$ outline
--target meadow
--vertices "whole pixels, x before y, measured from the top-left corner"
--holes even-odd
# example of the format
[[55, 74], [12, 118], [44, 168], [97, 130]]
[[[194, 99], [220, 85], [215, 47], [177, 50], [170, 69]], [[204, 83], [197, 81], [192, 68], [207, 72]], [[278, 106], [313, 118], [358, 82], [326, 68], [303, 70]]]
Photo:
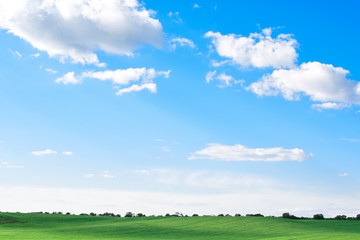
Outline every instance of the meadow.
[[88, 216], [30, 213], [0, 213], [0, 240], [30, 240], [75, 239], [79, 240], [92, 239], [127, 239], [131, 240], [140, 239], [150, 240], [169, 239], [218, 239], [223, 240], [240, 239], [244, 240], [257, 239], [286, 240], [291, 239], [324, 239], [328, 240], [337, 239], [341, 240], [352, 239], [360, 239], [360, 220], [324, 220], [302, 219], [291, 219], [268, 217], [240, 217], [226, 216], [222, 217], [216, 216], [186, 217], [141, 217], [127, 218], [121, 217]]

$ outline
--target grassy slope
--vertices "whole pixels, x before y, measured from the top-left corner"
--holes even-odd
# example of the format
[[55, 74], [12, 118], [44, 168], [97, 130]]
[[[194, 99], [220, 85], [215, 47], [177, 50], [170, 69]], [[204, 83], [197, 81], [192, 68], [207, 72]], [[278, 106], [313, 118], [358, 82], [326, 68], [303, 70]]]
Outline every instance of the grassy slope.
[[[88, 239], [142, 239], [146, 240], [177, 239], [205, 239], [209, 240], [214, 239], [228, 240], [235, 239], [270, 239], [274, 240], [305, 239], [337, 239], [341, 240], [350, 239], [360, 239], [360, 221], [352, 220], [343, 221], [327, 220], [296, 220], [277, 218], [245, 217], [202, 217], [180, 218], [173, 217], [165, 218], [127, 218], [60, 215], [30, 214], [0, 213], [0, 239], [5, 240], [9, 239], [14, 240], [19, 239], [24, 240], [37, 239], [35, 240], [70, 239], [75, 239], [79, 240]], [[14, 223], [6, 223], [5, 218], [17, 219], [21, 222]]]

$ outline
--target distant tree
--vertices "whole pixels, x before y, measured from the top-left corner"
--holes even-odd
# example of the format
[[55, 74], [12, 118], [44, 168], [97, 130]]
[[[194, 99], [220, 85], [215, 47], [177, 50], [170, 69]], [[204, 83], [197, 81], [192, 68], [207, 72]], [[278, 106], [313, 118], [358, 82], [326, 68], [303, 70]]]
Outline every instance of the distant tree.
[[246, 214], [247, 217], [263, 217], [265, 216], [259, 213], [255, 213], [257, 214]]
[[92, 212], [91, 211], [90, 216], [97, 216], [97, 214]]
[[165, 217], [169, 217], [172, 216], [168, 213], [166, 213]]
[[121, 217], [121, 215], [119, 214], [117, 214], [116, 217]]
[[124, 217], [133, 217], [135, 215], [131, 212], [127, 212]]
[[346, 220], [347, 218], [347, 216], [345, 215], [338, 215], [333, 219], [340, 220]]
[[360, 214], [357, 214], [356, 219], [359, 220], [360, 220]]
[[290, 213], [286, 212], [287, 213], [283, 213], [282, 216], [284, 218], [290, 218]]
[[196, 214], [193, 214], [192, 217], [198, 217], [200, 215]]
[[294, 219], [298, 219], [300, 218], [293, 215], [290, 215], [290, 214], [286, 212], [287, 213], [283, 213], [282, 217], [285, 218]]
[[217, 216], [222, 217], [224, 216], [224, 214], [220, 214]]
[[135, 216], [138, 217], [145, 217], [145, 215], [141, 213], [139, 213]]
[[236, 216], [234, 217], [240, 217], [242, 215], [238, 213], [234, 215]]
[[313, 219], [320, 220], [324, 219], [324, 218], [323, 214], [315, 214], [313, 217]]

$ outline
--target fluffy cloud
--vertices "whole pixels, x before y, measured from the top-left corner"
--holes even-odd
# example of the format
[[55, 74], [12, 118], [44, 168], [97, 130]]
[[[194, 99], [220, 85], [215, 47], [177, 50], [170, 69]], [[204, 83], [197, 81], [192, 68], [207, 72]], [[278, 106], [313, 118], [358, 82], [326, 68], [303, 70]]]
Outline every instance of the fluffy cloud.
[[317, 62], [302, 63], [298, 68], [288, 70], [282, 69], [273, 71], [271, 74], [263, 76], [261, 80], [250, 85], [247, 89], [260, 96], [274, 96], [281, 94], [286, 100], [299, 100], [302, 94], [310, 97], [311, 101], [320, 102], [320, 104], [314, 104], [313, 107], [319, 109], [339, 109], [350, 106], [353, 104], [360, 105], [360, 83], [356, 81], [347, 79], [346, 75], [350, 72], [340, 67], [335, 67], [329, 64], [324, 64]]
[[173, 47], [171, 48], [176, 49], [177, 45], [183, 46], [187, 46], [191, 48], [195, 48], [196, 47], [193, 41], [189, 39], [183, 38], [174, 38], [171, 40], [172, 46]]
[[281, 147], [267, 148], [248, 148], [245, 146], [239, 144], [231, 146], [224, 145], [218, 144], [208, 144], [207, 148], [197, 151], [190, 156], [188, 160], [203, 159], [210, 159], [222, 161], [262, 161], [269, 162], [292, 161], [298, 161], [300, 162], [308, 158], [311, 154], [306, 154], [303, 150], [298, 148], [290, 149], [285, 149]]
[[75, 77], [75, 73], [73, 72], [69, 72], [67, 73], [61, 77], [58, 78], [54, 81], [57, 83], [62, 83], [67, 85], [68, 84], [77, 84], [81, 82], [81, 78]]
[[79, 76], [75, 76], [74, 72], [70, 72], [59, 78], [54, 81], [57, 83], [70, 84], [76, 84], [81, 83], [83, 79], [87, 78], [91, 78], [96, 79], [103, 81], [111, 81], [115, 85], [127, 85], [133, 82], [141, 82], [141, 85], [134, 84], [126, 88], [119, 89], [116, 94], [121, 95], [125, 93], [143, 91], [141, 90], [147, 89], [151, 92], [156, 92], [156, 85], [153, 81], [156, 77], [163, 76], [168, 79], [170, 71], [157, 71], [152, 68], [148, 69], [144, 68], [129, 68], [127, 69], [119, 69], [112, 71], [111, 70], [92, 72], [84, 72]]
[[37, 156], [42, 156], [46, 155], [57, 154], [57, 152], [53, 150], [49, 149], [45, 149], [47, 150], [39, 151], [34, 151], [30, 153]]
[[271, 28], [263, 29], [262, 33], [251, 33], [249, 37], [238, 36], [234, 34], [224, 35], [218, 32], [214, 32], [210, 31], [205, 34], [205, 37], [212, 38], [212, 41], [219, 55], [231, 59], [236, 64], [246, 67], [252, 66], [257, 68], [274, 67], [272, 68], [294, 67], [294, 63], [298, 56], [296, 49], [298, 44], [291, 34], [281, 34], [274, 38], [271, 37]]
[[6, 29], [11, 33], [23, 39], [39, 50], [45, 51], [52, 57], [60, 57], [60, 61], [69, 58], [75, 63], [103, 65], [99, 61], [97, 55], [92, 52], [97, 50], [102, 50], [109, 53], [125, 55], [132, 55], [132, 51], [144, 44], [150, 44], [159, 47], [162, 41], [162, 27], [160, 23], [157, 19], [152, 18], [153, 11], [147, 10], [135, 0], [64, 0], [60, 1], [54, 0], [19, 0], [15, 1], [0, 1], [0, 28]]
[[211, 71], [206, 74], [205, 78], [207, 83], [209, 83], [214, 80], [218, 80], [221, 84], [217, 86], [221, 88], [230, 86], [234, 83], [235, 84], [243, 83], [245, 81], [241, 80], [236, 80], [231, 76], [224, 73], [218, 74], [217, 73], [216, 69], [215, 71]]

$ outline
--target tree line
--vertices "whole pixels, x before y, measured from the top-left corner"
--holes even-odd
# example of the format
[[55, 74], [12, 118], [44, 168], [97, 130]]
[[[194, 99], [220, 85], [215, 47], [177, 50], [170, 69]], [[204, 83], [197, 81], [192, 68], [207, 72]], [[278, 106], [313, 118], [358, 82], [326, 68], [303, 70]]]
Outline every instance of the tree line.
[[[312, 218], [310, 217], [299, 217], [291, 214], [287, 212], [284, 212], [280, 218], [295, 219], [304, 219], [327, 220], [360, 220], [360, 214], [357, 214], [356, 217], [349, 217], [345, 215], [338, 215], [333, 218], [325, 218], [323, 214], [319, 213], [320, 214], [314, 214]], [[173, 213], [175, 214], [170, 214], [168, 213], [164, 215], [150, 215], [147, 217], [197, 217], [201, 216], [199, 214], [185, 215], [181, 213], [177, 212]], [[78, 215], [83, 216], [96, 216], [117, 217], [122, 217], [120, 214], [116, 214], [108, 212], [98, 214], [93, 212], [89, 213], [82, 213]], [[141, 213], [137, 213], [127, 212], [126, 213], [123, 217], [127, 217], [127, 218], [131, 217], [146, 217], [146, 215]], [[72, 214], [69, 212], [64, 213], [62, 212], [37, 212], [35, 213], [48, 214], [71, 215], [75, 215], [77, 214]], [[259, 213], [255, 213], [257, 214], [247, 214], [243, 216], [249, 217], [276, 217], [274, 216], [265, 216]], [[217, 215], [201, 215], [204, 216], [214, 216], [223, 217], [227, 216], [228, 217], [233, 215], [227, 214], [219, 214]], [[234, 217], [238, 217], [242, 216], [241, 214], [235, 214]]]

